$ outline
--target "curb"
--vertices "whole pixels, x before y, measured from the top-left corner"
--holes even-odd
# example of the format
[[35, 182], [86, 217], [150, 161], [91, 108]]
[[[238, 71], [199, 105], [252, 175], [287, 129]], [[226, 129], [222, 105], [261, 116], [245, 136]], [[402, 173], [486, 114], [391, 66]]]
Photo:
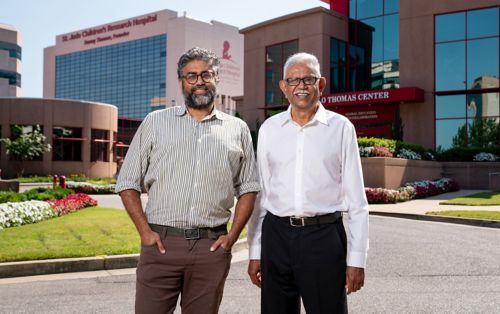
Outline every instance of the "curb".
[[370, 211], [370, 215], [384, 216], [389, 217], [408, 219], [437, 222], [451, 223], [458, 224], [474, 226], [479, 227], [496, 228], [500, 228], [500, 220], [490, 220], [470, 218], [463, 218], [447, 216], [432, 215], [428, 215], [405, 213], [398, 213], [386, 212]]
[[[0, 263], [0, 278], [5, 278], [40, 275], [90, 271], [107, 270], [126, 268], [135, 268], [139, 260], [139, 254], [128, 254], [124, 255], [100, 256], [92, 257], [70, 258], [28, 261]], [[232, 254], [247, 248], [247, 240], [245, 238], [237, 241], [232, 248]]]

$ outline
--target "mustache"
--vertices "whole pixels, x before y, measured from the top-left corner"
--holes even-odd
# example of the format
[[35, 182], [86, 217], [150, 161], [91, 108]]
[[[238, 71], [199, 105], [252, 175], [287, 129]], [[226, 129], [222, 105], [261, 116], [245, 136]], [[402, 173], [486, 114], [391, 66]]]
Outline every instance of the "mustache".
[[209, 89], [208, 87], [204, 86], [195, 86], [191, 88], [190, 91], [193, 92], [198, 91], [196, 90], [201, 90], [208, 91]]

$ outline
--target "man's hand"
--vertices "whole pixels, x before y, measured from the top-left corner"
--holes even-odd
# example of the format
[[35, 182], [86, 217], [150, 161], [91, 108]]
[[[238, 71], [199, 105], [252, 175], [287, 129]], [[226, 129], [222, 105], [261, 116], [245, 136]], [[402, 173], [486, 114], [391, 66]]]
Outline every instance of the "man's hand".
[[249, 261], [248, 270], [248, 274], [253, 284], [260, 288], [261, 286], [261, 279], [262, 281], [261, 274], [261, 264], [260, 260], [251, 260]]
[[236, 241], [236, 237], [235, 237], [230, 233], [228, 234], [219, 236], [219, 237], [210, 248], [211, 253], [212, 252], [216, 251], [219, 247], [219, 246], [226, 250], [226, 251], [230, 251], [232, 247]]
[[141, 243], [146, 246], [152, 246], [156, 244], [161, 254], [165, 254], [166, 251], [161, 240], [161, 238], [159, 234], [153, 231], [151, 231], [141, 236]]
[[359, 290], [363, 287], [364, 283], [364, 268], [353, 267], [351, 266], [347, 266], [346, 275], [346, 288], [347, 294], [358, 291]]

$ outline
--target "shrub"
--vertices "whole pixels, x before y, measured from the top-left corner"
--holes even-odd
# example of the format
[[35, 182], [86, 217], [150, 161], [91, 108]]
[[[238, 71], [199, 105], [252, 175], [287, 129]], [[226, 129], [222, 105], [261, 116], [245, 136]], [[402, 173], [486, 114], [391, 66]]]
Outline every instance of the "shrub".
[[365, 147], [360, 146], [359, 149], [360, 157], [371, 157], [371, 152], [373, 148], [374, 147], [369, 146]]
[[482, 153], [477, 154], [473, 156], [473, 161], [496, 161], [500, 159], [499, 157], [494, 154], [481, 152]]
[[421, 155], [417, 153], [412, 150], [404, 148], [403, 148], [397, 153], [397, 157], [400, 158], [414, 160], [420, 160], [422, 159]]
[[[361, 157], [371, 157], [375, 156], [380, 157], [389, 157], [398, 156], [399, 158], [412, 159], [435, 160], [436, 153], [434, 150], [425, 148], [420, 145], [389, 139], [376, 138], [358, 137], [358, 144]], [[386, 152], [381, 154], [373, 153], [373, 147], [382, 147], [387, 149], [393, 155], [389, 156]]]
[[416, 189], [410, 186], [404, 186], [399, 188], [398, 189], [399, 195], [398, 202], [403, 202], [411, 200], [415, 198], [416, 196]]
[[7, 192], [4, 191], [0, 192], [0, 204], [10, 202], [19, 202], [26, 201], [27, 199], [25, 194], [13, 192]]
[[425, 180], [406, 183], [406, 185], [397, 189], [397, 190], [381, 188], [372, 188], [366, 187], [365, 190], [366, 196], [369, 204], [382, 204], [402, 202], [418, 198], [423, 198], [435, 195], [458, 190], [459, 188], [458, 184], [453, 180], [448, 178], [444, 178], [434, 181]]
[[69, 195], [74, 192], [69, 189], [63, 189], [59, 187], [54, 188], [56, 189], [48, 188], [37, 188], [26, 191], [21, 193], [11, 192], [0, 192], [0, 203], [13, 202], [21, 202], [31, 200], [42, 200], [60, 199]]
[[492, 146], [484, 148], [476, 147], [459, 147], [453, 148], [443, 151], [438, 154], [437, 159], [441, 161], [473, 161], [475, 155], [482, 153], [490, 153], [500, 157], [500, 146]]
[[113, 184], [102, 185], [80, 182], [68, 182], [67, 184], [67, 188], [71, 189], [77, 193], [96, 194], [114, 194], [115, 185]]
[[415, 198], [425, 198], [431, 196], [449, 192], [456, 191], [460, 188], [458, 185], [453, 179], [447, 178], [443, 178], [438, 180], [434, 181], [425, 180], [405, 183], [405, 186], [410, 186], [415, 188], [416, 194]]
[[380, 188], [372, 188], [366, 187], [365, 190], [366, 196], [369, 204], [379, 204], [396, 203], [398, 200], [399, 196], [399, 192], [396, 190]]
[[[396, 155], [401, 154], [402, 151], [407, 150], [411, 151], [419, 155], [420, 159], [427, 160], [435, 160], [435, 157], [436, 153], [434, 150], [425, 148], [423, 146], [416, 144], [403, 142], [401, 141], [397, 141], [396, 144]], [[403, 158], [405, 157], [400, 157]], [[409, 159], [411, 158], [406, 158]]]
[[361, 147], [375, 147], [375, 146], [388, 148], [387, 149], [392, 153], [394, 153], [396, 149], [396, 142], [395, 140], [380, 138], [369, 137], [371, 138], [364, 137], [360, 137], [356, 140], [358, 140], [358, 146]]
[[371, 156], [378, 157], [393, 157], [393, 154], [388, 148], [380, 146], [375, 146], [371, 151]]

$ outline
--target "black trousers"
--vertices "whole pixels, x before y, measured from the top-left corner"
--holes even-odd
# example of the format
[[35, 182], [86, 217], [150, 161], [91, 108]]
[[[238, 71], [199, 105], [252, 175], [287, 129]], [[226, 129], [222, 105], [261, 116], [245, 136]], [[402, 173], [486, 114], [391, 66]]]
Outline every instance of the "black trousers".
[[347, 313], [347, 304], [345, 288], [346, 264], [346, 251], [347, 245], [345, 229], [340, 218], [336, 223], [316, 225], [301, 227], [295, 227], [268, 212], [263, 222], [262, 233], [261, 269], [262, 275], [261, 304], [261, 312], [265, 314], [289, 314], [300, 313], [300, 297], [308, 314], [323, 313]]

